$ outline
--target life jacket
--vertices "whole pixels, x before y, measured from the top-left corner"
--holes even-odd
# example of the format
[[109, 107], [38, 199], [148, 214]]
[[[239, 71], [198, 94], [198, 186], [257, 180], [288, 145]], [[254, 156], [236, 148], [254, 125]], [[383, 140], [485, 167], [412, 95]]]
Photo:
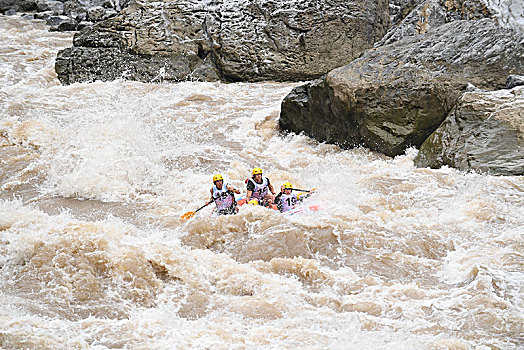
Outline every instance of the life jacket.
[[296, 194], [292, 193], [289, 195], [282, 193], [281, 197], [280, 198], [279, 208], [281, 208], [281, 212], [286, 212], [292, 209], [293, 209], [293, 207], [296, 203], [297, 202], [297, 198]]
[[212, 196], [214, 201], [216, 205], [216, 210], [222, 210], [227, 209], [235, 205], [236, 203], [234, 196], [232, 192], [227, 190], [227, 184], [223, 184], [222, 189], [218, 189], [215, 184], [214, 186], [213, 184], [213, 192]]
[[262, 178], [262, 183], [260, 184], [256, 183], [253, 178], [248, 178], [248, 181], [251, 181], [254, 185], [254, 189], [251, 197], [255, 199], [260, 200], [264, 199], [268, 193], [269, 188], [268, 186], [269, 180], [265, 177]]

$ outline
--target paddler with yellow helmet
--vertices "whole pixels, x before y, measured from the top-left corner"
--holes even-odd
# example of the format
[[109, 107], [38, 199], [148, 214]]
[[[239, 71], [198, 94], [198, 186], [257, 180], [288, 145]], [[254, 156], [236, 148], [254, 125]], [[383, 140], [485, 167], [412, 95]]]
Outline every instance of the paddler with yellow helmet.
[[285, 212], [289, 211], [294, 208], [298, 200], [296, 194], [292, 193], [293, 187], [290, 182], [285, 182], [281, 187], [281, 192], [277, 195], [275, 199], [275, 203], [281, 212]]
[[256, 166], [252, 171], [252, 177], [247, 179], [247, 186], [246, 203], [256, 200], [259, 205], [267, 206], [273, 203], [274, 200], [275, 192], [268, 178], [262, 176], [262, 169]]
[[234, 188], [232, 185], [228, 184], [224, 185], [224, 180], [222, 175], [218, 174], [213, 176], [213, 186], [210, 191], [211, 193], [211, 199], [205, 204], [207, 205], [215, 201], [216, 207], [215, 212], [219, 215], [227, 215], [236, 214], [238, 211], [237, 204], [235, 198], [234, 193], [240, 194], [240, 191]]

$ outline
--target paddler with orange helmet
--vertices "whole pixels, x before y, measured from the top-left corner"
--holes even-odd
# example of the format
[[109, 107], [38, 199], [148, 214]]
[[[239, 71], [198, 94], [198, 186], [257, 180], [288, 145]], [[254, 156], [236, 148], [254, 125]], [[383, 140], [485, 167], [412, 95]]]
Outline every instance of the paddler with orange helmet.
[[285, 212], [289, 211], [294, 208], [296, 204], [298, 199], [296, 194], [292, 193], [293, 187], [290, 182], [285, 182], [281, 187], [281, 192], [277, 195], [275, 199], [275, 203], [277, 207], [281, 212]]
[[247, 186], [246, 203], [247, 203], [253, 200], [257, 200], [260, 206], [261, 205], [267, 206], [273, 203], [275, 194], [273, 187], [267, 177], [263, 177], [261, 168], [255, 167], [252, 172], [252, 177], [247, 179]]
[[215, 201], [216, 207], [215, 212], [219, 215], [227, 215], [236, 214], [238, 211], [237, 204], [235, 198], [234, 193], [240, 194], [240, 191], [229, 184], [224, 185], [224, 180], [222, 175], [218, 174], [213, 176], [213, 186], [210, 191], [211, 193], [211, 199], [205, 204], [207, 205]]

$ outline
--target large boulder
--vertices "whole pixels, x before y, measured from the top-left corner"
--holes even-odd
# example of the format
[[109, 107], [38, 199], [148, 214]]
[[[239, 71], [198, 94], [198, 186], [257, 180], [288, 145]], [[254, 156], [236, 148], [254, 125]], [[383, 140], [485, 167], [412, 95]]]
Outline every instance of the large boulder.
[[508, 75], [524, 71], [524, 37], [517, 31], [502, 26], [495, 20], [483, 19], [478, 21], [470, 20], [452, 22], [430, 30], [423, 35], [411, 36], [387, 45], [369, 50], [358, 59], [343, 67], [333, 70], [323, 79], [297, 88], [283, 101], [279, 123], [284, 131], [303, 132], [319, 140], [348, 147], [360, 144], [390, 156], [402, 154], [408, 146], [419, 147], [445, 118], [469, 83], [488, 90], [502, 88]]
[[116, 17], [85, 29], [75, 37], [74, 46], [59, 53], [55, 64], [59, 79], [65, 84], [79, 81], [106, 80], [119, 76], [149, 82], [151, 77], [169, 81], [189, 79], [237, 81], [260, 81], [265, 80], [292, 81], [312, 79], [353, 60], [385, 34], [389, 26], [388, 0], [334, 0], [330, 1], [314, 0], [281, 1], [277, 0], [219, 0], [211, 2], [204, 0], [183, 0], [177, 1], [164, 0], [152, 2], [133, 2]]
[[524, 175], [524, 87], [520, 86], [509, 90], [501, 90], [490, 92], [467, 92], [461, 97], [460, 101], [447, 118], [433, 134], [423, 143], [415, 160], [415, 164], [420, 167], [438, 168], [445, 165], [466, 171], [471, 170], [488, 173], [495, 175]]

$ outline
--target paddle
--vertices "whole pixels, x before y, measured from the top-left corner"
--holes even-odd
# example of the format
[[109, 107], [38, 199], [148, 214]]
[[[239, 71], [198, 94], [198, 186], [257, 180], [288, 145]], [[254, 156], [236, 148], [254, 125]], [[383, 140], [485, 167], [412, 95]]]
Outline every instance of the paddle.
[[208, 203], [197, 209], [198, 210], [188, 212], [182, 215], [181, 218], [183, 220], [188, 220], [192, 218], [196, 213], [197, 212], [199, 211], [210, 204], [212, 202], [208, 202]]
[[[302, 192], [311, 193], [315, 192], [316, 188], [310, 189], [312, 190], [306, 190], [293, 188], [290, 190], [294, 191], [293, 190]], [[297, 196], [297, 199], [302, 200], [301, 196], [302, 198], [303, 193], [299, 193]], [[309, 194], [307, 194], [303, 196], [306, 198], [310, 195]]]
[[305, 192], [313, 192], [317, 189], [308, 190], [293, 188], [290, 190]]

